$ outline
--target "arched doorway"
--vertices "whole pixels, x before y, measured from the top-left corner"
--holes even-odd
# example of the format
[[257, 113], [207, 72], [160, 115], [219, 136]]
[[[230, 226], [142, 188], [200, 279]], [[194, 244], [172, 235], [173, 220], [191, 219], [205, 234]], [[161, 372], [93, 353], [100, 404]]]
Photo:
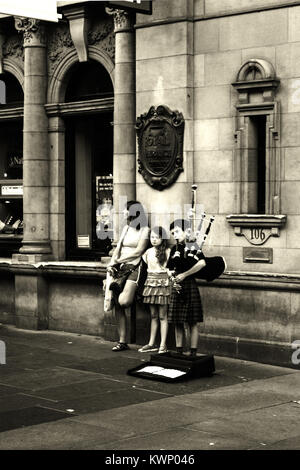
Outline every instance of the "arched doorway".
[[111, 212], [112, 206], [113, 168], [113, 87], [110, 76], [104, 67], [98, 62], [92, 60], [86, 63], [77, 63], [72, 67], [65, 93], [65, 103], [69, 105], [69, 111], [65, 118], [65, 129], [66, 219], [66, 251], [67, 259], [77, 259], [96, 260], [110, 251], [113, 236]]

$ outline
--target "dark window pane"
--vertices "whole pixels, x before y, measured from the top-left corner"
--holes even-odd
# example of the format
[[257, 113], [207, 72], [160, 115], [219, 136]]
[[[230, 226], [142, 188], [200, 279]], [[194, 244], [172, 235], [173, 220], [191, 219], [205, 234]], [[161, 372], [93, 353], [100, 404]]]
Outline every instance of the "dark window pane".
[[73, 66], [72, 71], [72, 76], [68, 84], [66, 91], [65, 102], [80, 101], [110, 97], [113, 97], [113, 88], [110, 76], [103, 66], [95, 61], [91, 61], [84, 63], [79, 63]]
[[9, 105], [22, 106], [24, 102], [24, 97], [23, 90], [20, 84], [16, 78], [11, 74], [7, 72], [0, 74], [0, 105]]

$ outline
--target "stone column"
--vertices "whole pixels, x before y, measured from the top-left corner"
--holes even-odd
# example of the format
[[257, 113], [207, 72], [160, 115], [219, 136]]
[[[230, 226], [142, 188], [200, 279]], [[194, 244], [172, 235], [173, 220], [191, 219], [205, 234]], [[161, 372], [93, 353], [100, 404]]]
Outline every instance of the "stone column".
[[[114, 146], [113, 179], [114, 183], [113, 194], [114, 216], [114, 246], [119, 238], [122, 226], [121, 222], [123, 218], [122, 213], [125, 201], [134, 200], [136, 197], [136, 134], [135, 130], [136, 110], [135, 81], [135, 37], [133, 25], [133, 18], [131, 14], [122, 10], [116, 9], [106, 8], [107, 13], [113, 15], [114, 21], [115, 42], [114, 101]], [[126, 309], [127, 335], [127, 342], [135, 342], [135, 307]]]
[[49, 128], [49, 162], [50, 184], [50, 202], [49, 206], [50, 210], [50, 236], [52, 251], [55, 260], [65, 260], [66, 255], [65, 250], [65, 164], [65, 124], [63, 119], [59, 116], [48, 116]]
[[23, 139], [23, 200], [24, 230], [23, 245], [20, 250], [23, 255], [15, 255], [16, 260], [35, 262], [51, 258], [51, 252], [49, 233], [49, 172], [48, 149], [48, 121], [44, 106], [46, 102], [47, 82], [47, 66], [45, 26], [37, 19], [15, 17], [15, 26], [18, 31], [23, 33], [24, 43], [24, 116]]
[[115, 79], [114, 98], [114, 156], [113, 171], [114, 185], [113, 194], [115, 214], [114, 229], [114, 234], [115, 242], [119, 237], [119, 232], [120, 212], [123, 209], [119, 205], [120, 198], [130, 200], [136, 199], [136, 134], [135, 130], [136, 108], [135, 104], [136, 100], [135, 95], [135, 36], [133, 26], [133, 20], [131, 14], [122, 10], [106, 8], [107, 14], [112, 14], [114, 18], [115, 44], [115, 70], [114, 75]]

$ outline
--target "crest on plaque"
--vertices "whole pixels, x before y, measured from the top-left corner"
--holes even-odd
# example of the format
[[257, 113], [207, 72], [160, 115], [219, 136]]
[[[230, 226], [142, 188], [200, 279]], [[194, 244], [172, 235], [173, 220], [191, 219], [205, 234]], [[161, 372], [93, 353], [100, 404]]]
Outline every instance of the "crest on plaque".
[[184, 119], [182, 113], [176, 111], [172, 111], [166, 106], [161, 105], [156, 108], [152, 106], [147, 113], [145, 113], [138, 117], [136, 121], [136, 127], [138, 139], [138, 148], [139, 152], [138, 165], [138, 170], [149, 185], [155, 189], [162, 190], [173, 184], [179, 175], [183, 170], [183, 149]]

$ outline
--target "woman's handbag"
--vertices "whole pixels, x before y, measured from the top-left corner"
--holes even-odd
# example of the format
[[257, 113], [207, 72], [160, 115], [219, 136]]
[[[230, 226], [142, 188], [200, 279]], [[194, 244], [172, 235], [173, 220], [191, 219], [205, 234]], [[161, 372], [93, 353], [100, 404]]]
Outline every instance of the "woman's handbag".
[[113, 279], [111, 283], [110, 284], [110, 289], [114, 294], [119, 295], [123, 290], [125, 286], [125, 284], [129, 276], [137, 267], [136, 265], [128, 264], [120, 264], [112, 267], [113, 273]]
[[[104, 299], [104, 312], [108, 312], [112, 310], [115, 304], [113, 296], [113, 289], [110, 288], [112, 284], [115, 280], [115, 275], [117, 271], [118, 273], [118, 267], [119, 269], [120, 265], [116, 265], [114, 266], [109, 266], [107, 269], [106, 279], [103, 281]], [[128, 226], [127, 226], [122, 235], [120, 241], [119, 249], [118, 253], [119, 255], [123, 242], [123, 240], [128, 230]], [[125, 286], [126, 278], [125, 280], [124, 284]], [[129, 272], [127, 277], [128, 277], [130, 273]]]
[[107, 312], [111, 311], [113, 309], [114, 305], [113, 294], [112, 290], [110, 290], [110, 286], [113, 279], [110, 273], [108, 271], [106, 277], [107, 278], [103, 281], [104, 299], [104, 311]]

